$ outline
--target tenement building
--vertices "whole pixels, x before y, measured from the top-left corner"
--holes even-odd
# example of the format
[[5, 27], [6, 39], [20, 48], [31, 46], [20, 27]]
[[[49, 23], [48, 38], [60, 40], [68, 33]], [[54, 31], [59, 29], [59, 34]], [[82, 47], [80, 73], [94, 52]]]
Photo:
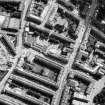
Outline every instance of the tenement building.
[[105, 87], [105, 12], [105, 0], [0, 0], [0, 105], [105, 105], [105, 97], [104, 93]]

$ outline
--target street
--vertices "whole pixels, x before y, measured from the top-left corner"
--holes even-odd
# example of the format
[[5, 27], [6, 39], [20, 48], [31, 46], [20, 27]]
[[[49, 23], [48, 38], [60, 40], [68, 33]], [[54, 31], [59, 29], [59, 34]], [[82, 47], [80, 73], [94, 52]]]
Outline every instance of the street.
[[83, 37], [85, 29], [83, 21], [81, 21], [81, 28], [79, 32], [78, 37], [74, 46], [74, 50], [71, 56], [70, 56], [68, 65], [66, 66], [64, 71], [63, 74], [63, 75], [60, 82], [59, 90], [57, 92], [55, 103], [54, 105], [58, 105], [58, 104], [60, 100], [63, 89], [63, 87], [64, 87], [67, 76], [67, 75], [70, 71], [71, 69], [69, 68], [72, 68], [72, 65], [74, 61], [75, 57], [77, 53], [77, 51], [79, 47]]
[[25, 7], [23, 12], [22, 21], [21, 26], [22, 24], [21, 29], [19, 33], [19, 40], [18, 44], [19, 44], [16, 50], [17, 55], [16, 55], [15, 59], [11, 68], [8, 72], [7, 74], [0, 83], [0, 88], [1, 86], [0, 90], [0, 94], [3, 89], [5, 85], [5, 84], [13, 71], [17, 64], [19, 58], [20, 58], [22, 50], [22, 36], [24, 31], [25, 21], [25, 16], [29, 5], [31, 1], [32, 0], [26, 0], [25, 3]]

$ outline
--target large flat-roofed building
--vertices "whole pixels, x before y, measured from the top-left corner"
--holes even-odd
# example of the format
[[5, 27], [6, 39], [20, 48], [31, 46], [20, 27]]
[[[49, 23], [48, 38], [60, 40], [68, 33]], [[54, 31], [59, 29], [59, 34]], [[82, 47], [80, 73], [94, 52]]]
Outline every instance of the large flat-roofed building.
[[8, 28], [10, 29], [17, 30], [19, 29], [20, 24], [20, 20], [15, 18], [11, 18], [9, 24]]
[[42, 0], [38, 2], [39, 1], [32, 0], [31, 4], [30, 5], [29, 9], [27, 13], [27, 17], [26, 15], [28, 21], [31, 21], [37, 24], [41, 24], [44, 20], [44, 19], [47, 15], [49, 13], [49, 9], [53, 8], [51, 6], [52, 0], [45, 1], [47, 0], [44, 1]]
[[12, 32], [17, 32], [19, 30], [20, 26], [20, 20], [16, 18], [14, 18], [6, 17], [4, 22], [3, 23], [1, 28], [4, 30], [6, 30]]
[[0, 28], [2, 26], [5, 20], [6, 16], [0, 15]]

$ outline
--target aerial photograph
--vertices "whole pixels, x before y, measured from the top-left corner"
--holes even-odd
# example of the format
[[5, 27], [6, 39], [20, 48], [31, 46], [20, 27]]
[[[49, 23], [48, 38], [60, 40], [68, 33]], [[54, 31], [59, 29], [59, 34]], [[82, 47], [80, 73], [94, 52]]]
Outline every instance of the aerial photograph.
[[0, 105], [105, 105], [105, 0], [0, 0]]

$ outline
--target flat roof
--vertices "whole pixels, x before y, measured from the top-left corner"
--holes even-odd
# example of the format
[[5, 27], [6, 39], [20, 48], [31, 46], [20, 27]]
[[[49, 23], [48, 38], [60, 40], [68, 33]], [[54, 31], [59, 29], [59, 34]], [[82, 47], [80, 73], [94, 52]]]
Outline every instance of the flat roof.
[[0, 15], [0, 26], [2, 26], [2, 25], [5, 20], [6, 16]]

